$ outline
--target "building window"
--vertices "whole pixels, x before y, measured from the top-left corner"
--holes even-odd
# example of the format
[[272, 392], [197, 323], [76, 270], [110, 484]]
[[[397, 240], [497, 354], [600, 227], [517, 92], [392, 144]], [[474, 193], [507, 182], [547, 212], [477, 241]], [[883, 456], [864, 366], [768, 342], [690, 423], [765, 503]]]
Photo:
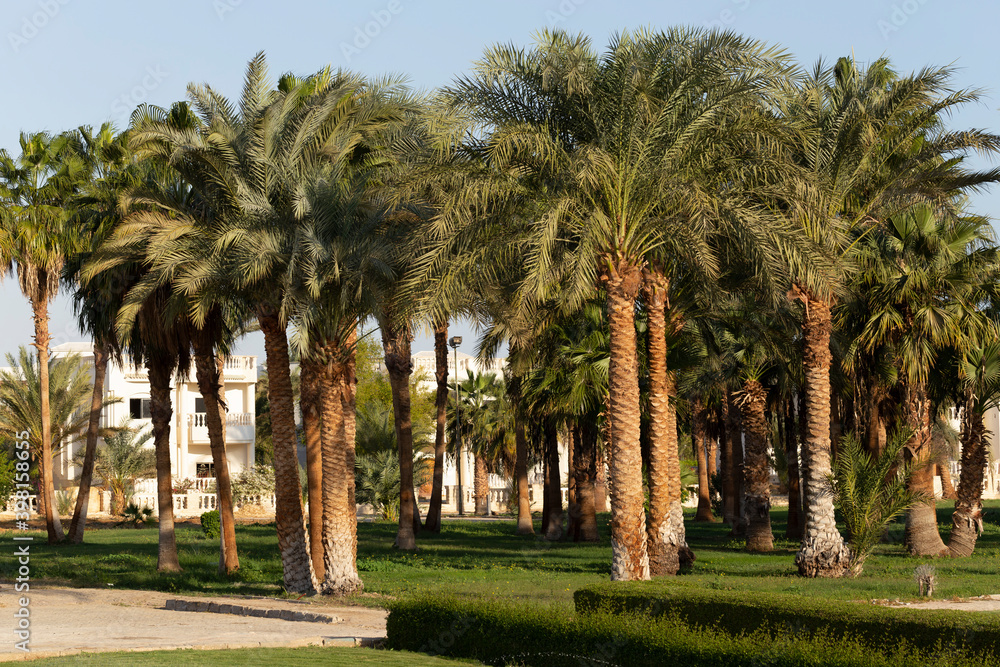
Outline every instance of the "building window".
[[199, 396], [195, 398], [195, 413], [205, 413], [206, 411], [205, 407], [204, 398]]
[[131, 398], [129, 401], [131, 419], [135, 420], [151, 418], [150, 407], [150, 399], [146, 398]]
[[214, 469], [214, 463], [196, 463], [196, 476], [199, 478], [215, 478]]

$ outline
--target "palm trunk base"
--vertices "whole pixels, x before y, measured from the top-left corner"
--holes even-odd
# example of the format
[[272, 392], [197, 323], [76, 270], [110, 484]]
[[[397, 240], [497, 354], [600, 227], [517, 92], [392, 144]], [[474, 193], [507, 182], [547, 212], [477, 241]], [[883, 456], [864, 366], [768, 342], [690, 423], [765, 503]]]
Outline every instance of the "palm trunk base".
[[695, 560], [695, 555], [687, 545], [683, 517], [683, 509], [680, 501], [672, 501], [665, 519], [654, 534], [652, 528], [649, 532], [647, 549], [649, 553], [651, 576], [673, 576], [683, 569], [689, 569]]
[[323, 595], [334, 596], [344, 596], [359, 592], [365, 587], [357, 572], [353, 552], [349, 545], [352, 543], [351, 535], [342, 535], [333, 545], [328, 543], [324, 560], [326, 577], [320, 588]]
[[747, 518], [747, 540], [746, 547], [748, 552], [773, 552], [773, 535], [769, 511], [770, 507], [770, 498], [757, 496], [748, 494], [745, 498], [745, 514]]
[[981, 508], [976, 510], [962, 509], [956, 509], [952, 518], [953, 525], [949, 540], [948, 549], [952, 557], [967, 557], [973, 554], [978, 536], [982, 533], [983, 523]]
[[939, 557], [949, 555], [949, 550], [941, 538], [937, 522], [936, 510], [934, 502], [917, 504], [907, 512], [904, 536], [904, 541], [911, 555]]
[[850, 551], [840, 535], [835, 529], [831, 531], [817, 532], [814, 538], [804, 540], [801, 548], [796, 557], [795, 562], [800, 575], [807, 577], [837, 578], [846, 575], [851, 564]]

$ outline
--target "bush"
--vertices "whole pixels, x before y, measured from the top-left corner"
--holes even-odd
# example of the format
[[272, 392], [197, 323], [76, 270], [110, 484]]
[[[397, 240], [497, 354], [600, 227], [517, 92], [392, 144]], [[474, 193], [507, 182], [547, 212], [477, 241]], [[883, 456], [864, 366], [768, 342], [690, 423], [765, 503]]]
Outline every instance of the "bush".
[[[489, 600], [479, 602], [423, 597], [393, 603], [387, 622], [387, 641], [390, 648], [476, 659], [491, 665], [540, 665], [546, 667], [617, 664], [626, 665], [682, 665], [686, 667], [729, 665], [789, 665], [874, 666], [906, 664], [910, 667], [939, 664], [943, 654], [916, 654], [895, 641], [881, 653], [852, 640], [835, 640], [818, 633], [807, 638], [791, 632], [772, 637], [761, 632], [739, 637], [712, 630], [696, 630], [673, 619], [596, 612], [575, 617], [559, 609]], [[998, 664], [991, 657], [987, 663], [950, 652], [948, 665]]]
[[232, 482], [231, 488], [234, 504], [241, 505], [259, 496], [271, 496], [275, 490], [275, 473], [272, 467], [264, 465], [255, 465], [241, 471]]
[[119, 525], [127, 525], [138, 528], [155, 523], [155, 519], [153, 519], [153, 510], [147, 506], [139, 507], [135, 502], [130, 502], [125, 508], [122, 513], [122, 520]]
[[576, 591], [574, 595], [577, 613], [641, 614], [675, 619], [692, 628], [712, 628], [733, 636], [760, 632], [774, 639], [792, 628], [801, 636], [826, 636], [836, 640], [849, 639], [882, 649], [899, 646], [901, 641], [912, 649], [937, 651], [940, 646], [952, 646], [966, 652], [1000, 655], [1000, 620], [994, 616], [955, 611], [895, 609], [854, 602], [810, 599], [792, 594], [671, 588], [658, 582], [620, 584], [598, 584]]
[[213, 510], [201, 514], [200, 518], [202, 530], [206, 537], [212, 539], [216, 539], [220, 537], [221, 529], [220, 515], [218, 510]]

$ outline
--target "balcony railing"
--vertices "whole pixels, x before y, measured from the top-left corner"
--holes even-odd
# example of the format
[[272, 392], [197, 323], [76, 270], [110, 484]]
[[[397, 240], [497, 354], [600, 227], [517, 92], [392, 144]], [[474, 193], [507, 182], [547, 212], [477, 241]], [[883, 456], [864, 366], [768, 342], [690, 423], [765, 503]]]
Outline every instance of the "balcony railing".
[[[252, 426], [254, 423], [254, 413], [228, 413], [225, 419], [226, 426]], [[188, 415], [188, 422], [190, 426], [207, 428], [206, 413], [194, 413]]]
[[[253, 356], [231, 356], [225, 358], [223, 366], [223, 380], [238, 381], [256, 380], [257, 359]], [[126, 381], [148, 381], [147, 368], [127, 364], [122, 368]], [[189, 372], [188, 381], [192, 382], [196, 380], [194, 367]]]
[[[253, 442], [255, 429], [254, 413], [228, 413], [225, 418], [227, 442]], [[188, 415], [188, 424], [190, 431], [190, 442], [196, 444], [209, 443], [208, 429], [206, 421], [206, 413], [194, 413]]]

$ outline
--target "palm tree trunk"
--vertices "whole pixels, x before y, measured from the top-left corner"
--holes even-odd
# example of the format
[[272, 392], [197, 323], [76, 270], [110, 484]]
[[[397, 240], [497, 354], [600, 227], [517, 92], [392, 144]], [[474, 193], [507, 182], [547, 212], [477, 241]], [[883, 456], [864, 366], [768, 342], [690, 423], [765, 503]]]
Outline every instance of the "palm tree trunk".
[[942, 539], [938, 528], [933, 483], [935, 465], [931, 455], [930, 408], [925, 385], [917, 382], [906, 382], [904, 411], [913, 435], [905, 450], [908, 461], [915, 467], [908, 483], [910, 490], [922, 494], [928, 499], [911, 507], [906, 514], [904, 541], [911, 554], [923, 556], [943, 556], [949, 552]]
[[983, 526], [982, 493], [985, 471], [987, 463], [987, 446], [982, 414], [975, 410], [971, 394], [966, 397], [963, 413], [961, 471], [948, 547], [952, 557], [965, 557], [973, 554], [978, 536], [982, 533]]
[[773, 537], [770, 518], [770, 466], [768, 458], [768, 425], [765, 413], [767, 393], [763, 386], [756, 380], [751, 379], [744, 382], [743, 394], [741, 398], [741, 412], [748, 439], [748, 443], [744, 470], [745, 474], [746, 494], [744, 501], [747, 520], [747, 550], [753, 552], [769, 552], [773, 550]]
[[518, 504], [517, 527], [517, 535], [534, 535], [531, 510], [527, 469], [528, 448], [523, 417], [520, 406], [514, 406], [515, 432], [515, 467], [514, 472], [516, 479]]
[[448, 350], [447, 344], [448, 328], [447, 321], [436, 322], [434, 327], [436, 396], [435, 406], [436, 410], [435, 451], [432, 488], [430, 504], [424, 527], [430, 531], [439, 533], [441, 529], [441, 520], [444, 462], [446, 447], [446, 413], [448, 393], [448, 366], [447, 362]]
[[610, 464], [612, 553], [612, 580], [648, 580], [651, 574], [647, 552], [640, 438], [640, 409], [635, 322], [635, 302], [641, 283], [641, 270], [636, 264], [607, 257], [604, 277], [607, 293], [607, 306], [610, 334], [609, 394], [612, 438]]
[[395, 546], [401, 550], [416, 551], [415, 518], [415, 502], [413, 484], [413, 451], [409, 379], [412, 372], [412, 363], [410, 347], [410, 333], [408, 325], [396, 325], [389, 316], [381, 325], [385, 362], [389, 377], [392, 394], [395, 428], [398, 446], [400, 469], [400, 501], [399, 526]]
[[573, 535], [574, 541], [594, 542], [599, 541], [596, 518], [595, 489], [597, 474], [597, 425], [585, 416], [578, 426], [578, 435], [574, 440], [575, 451], [573, 458], [573, 472], [577, 489], [576, 501], [577, 512]]
[[792, 539], [801, 539], [803, 534], [799, 472], [799, 454], [796, 422], [790, 397], [785, 403], [785, 416], [784, 420], [785, 428], [785, 452], [787, 465], [788, 485], [788, 517], [785, 537]]
[[150, 409], [154, 441], [157, 477], [157, 488], [159, 543], [157, 570], [161, 572], [176, 572], [181, 570], [178, 558], [174, 525], [173, 500], [169, 436], [172, 411], [170, 392], [170, 383], [173, 361], [170, 357], [155, 353], [147, 359], [148, 375], [150, 386]]
[[341, 401], [343, 420], [343, 441], [341, 445], [345, 452], [346, 474], [348, 489], [348, 502], [349, 516], [353, 518], [350, 524], [353, 548], [356, 557], [357, 548], [356, 521], [357, 512], [355, 494], [356, 418], [356, 398], [357, 386], [356, 363], [357, 335], [357, 322], [352, 325], [347, 339], [346, 352], [347, 358], [345, 362], [341, 379]]
[[282, 562], [284, 587], [289, 592], [304, 595], [316, 594], [316, 584], [310, 555], [306, 543], [298, 468], [296, 431], [294, 420], [294, 403], [285, 326], [273, 310], [262, 307], [258, 312], [258, 320], [264, 335], [268, 374], [268, 394], [272, 426], [276, 487], [276, 526]]
[[569, 439], [568, 452], [568, 524], [567, 531], [574, 541], [579, 541], [579, 530], [580, 508], [578, 503], [577, 492], [578, 487], [577, 482], [576, 468], [578, 464], [577, 457], [582, 447], [582, 430], [578, 421], [574, 420], [567, 423], [567, 434]]
[[89, 506], [89, 499], [93, 476], [101, 414], [103, 407], [103, 396], [109, 353], [105, 345], [99, 343], [94, 346], [94, 383], [88, 425], [86, 435], [86, 444], [78, 494], [74, 513], [69, 532], [70, 541], [79, 545], [83, 540]]
[[547, 521], [543, 532], [546, 540], [555, 541], [561, 539], [563, 535], [563, 516], [561, 486], [561, 474], [559, 462], [558, 441], [558, 430], [555, 418], [551, 417], [546, 419], [544, 428], [545, 452], [547, 467], [546, 487], [545, 491], [548, 500]]
[[309, 547], [315, 575], [318, 581], [325, 581], [323, 527], [323, 477], [320, 392], [324, 370], [322, 363], [309, 357], [304, 357], [300, 363], [300, 407], [306, 451], [306, 465], [309, 509], [308, 520]]
[[803, 325], [807, 435], [803, 443], [803, 459], [806, 465], [805, 476], [806, 522], [802, 546], [796, 557], [796, 564], [801, 575], [812, 577], [838, 577], [846, 574], [851, 555], [836, 527], [831, 483], [830, 402], [831, 397], [830, 378], [831, 363], [830, 338], [832, 327], [830, 304], [816, 299], [799, 290], [805, 305], [805, 313]]
[[239, 569], [234, 517], [231, 482], [225, 447], [224, 395], [221, 383], [222, 375], [214, 353], [211, 333], [206, 327], [194, 333], [192, 340], [195, 351], [195, 361], [196, 377], [206, 410], [206, 422], [216, 479], [216, 487], [220, 519], [221, 545], [220, 571], [230, 575]]
[[598, 512], [608, 512], [607, 467], [607, 450], [603, 451], [598, 447], [596, 454], [597, 471], [595, 485], [595, 510]]
[[480, 516], [487, 516], [488, 474], [486, 460], [477, 454], [474, 458], [475, 467], [474, 484], [475, 508], [475, 515]]
[[746, 518], [744, 512], [745, 505], [744, 500], [745, 495], [744, 470], [744, 453], [743, 432], [740, 415], [740, 410], [731, 389], [727, 388], [725, 392], [726, 412], [726, 431], [731, 442], [733, 455], [730, 473], [733, 479], [734, 491], [733, 499], [734, 509], [734, 522], [731, 526], [730, 536], [744, 536], [746, 532]]
[[692, 444], [695, 452], [698, 476], [698, 502], [695, 521], [704, 522], [714, 522], [715, 518], [712, 512], [706, 451], [707, 411], [701, 400], [695, 400], [692, 416]]
[[948, 457], [946, 453], [942, 452], [938, 457], [935, 466], [935, 473], [940, 479], [942, 487], [942, 496], [944, 499], [955, 500], [957, 497], [957, 493], [951, 478], [948, 463]]
[[723, 522], [732, 529], [735, 525], [737, 520], [736, 501], [736, 483], [733, 466], [733, 438], [727, 427], [728, 421], [728, 403], [724, 394], [719, 402], [718, 419], [720, 425], [719, 432], [721, 455], [721, 488], [723, 516]]
[[321, 417], [322, 463], [323, 474], [322, 491], [324, 560], [325, 579], [321, 591], [326, 595], [346, 595], [363, 589], [363, 584], [356, 570], [357, 541], [356, 527], [357, 522], [352, 495], [354, 471], [349, 451], [353, 451], [353, 441], [349, 441], [345, 416], [345, 402], [344, 389], [351, 379], [345, 376], [345, 363], [337, 356], [344, 352], [333, 346], [326, 346], [328, 361], [325, 365], [321, 377], [319, 397], [322, 413]]
[[49, 293], [47, 288], [48, 280], [47, 271], [39, 270], [38, 275], [39, 294], [31, 300], [35, 331], [35, 345], [37, 352], [39, 367], [41, 427], [41, 457], [39, 463], [42, 484], [41, 489], [44, 500], [44, 510], [49, 544], [59, 543], [64, 536], [60, 519], [55, 509], [54, 484], [53, 480], [51, 438], [52, 438], [49, 385], [49, 344], [50, 340], [48, 310]]
[[[644, 274], [643, 294], [648, 314], [648, 360], [650, 384], [649, 464], [648, 468], [650, 517], [646, 532], [650, 576], [675, 575], [680, 568], [678, 547], [683, 540], [683, 520], [677, 521], [673, 515], [675, 495], [679, 510], [680, 493], [679, 458], [677, 454], [676, 408], [672, 403], [676, 396], [676, 380], [667, 365], [666, 324], [666, 304], [669, 282], [661, 272], [647, 270]], [[674, 493], [674, 483], [678, 492]]]

